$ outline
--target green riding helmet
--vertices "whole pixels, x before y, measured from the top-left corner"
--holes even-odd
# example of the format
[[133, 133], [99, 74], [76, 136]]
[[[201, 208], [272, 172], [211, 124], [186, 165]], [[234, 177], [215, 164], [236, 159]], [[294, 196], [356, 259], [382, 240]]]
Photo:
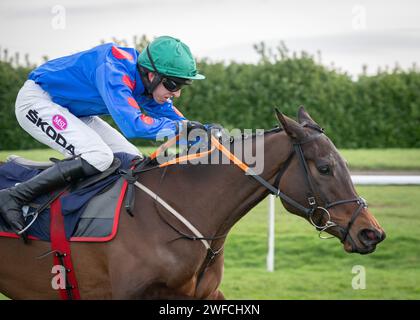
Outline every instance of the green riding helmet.
[[148, 45], [148, 47], [141, 52], [138, 58], [138, 64], [150, 70], [165, 76], [195, 80], [205, 79], [205, 77], [197, 72], [195, 61], [188, 46], [178, 39], [168, 36], [162, 36], [157, 38]]

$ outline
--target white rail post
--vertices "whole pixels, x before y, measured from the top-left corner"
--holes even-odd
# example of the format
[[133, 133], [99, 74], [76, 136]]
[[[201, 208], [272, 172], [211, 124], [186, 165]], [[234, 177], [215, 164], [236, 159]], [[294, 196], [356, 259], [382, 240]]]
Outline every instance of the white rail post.
[[275, 199], [274, 195], [269, 195], [269, 200], [268, 221], [268, 243], [267, 264], [267, 271], [269, 272], [273, 272], [274, 270], [274, 263], [275, 257], [274, 253], [275, 249]]

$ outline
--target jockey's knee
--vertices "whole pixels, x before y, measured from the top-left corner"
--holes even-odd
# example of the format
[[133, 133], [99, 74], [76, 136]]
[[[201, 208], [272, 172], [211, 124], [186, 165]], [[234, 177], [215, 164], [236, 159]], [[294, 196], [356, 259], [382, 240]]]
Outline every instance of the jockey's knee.
[[96, 169], [102, 172], [109, 168], [111, 165], [114, 159], [114, 155], [112, 151], [109, 147], [105, 146], [107, 147], [102, 147], [100, 151], [99, 149], [88, 152], [86, 152], [81, 154], [81, 158], [85, 160], [87, 163]]

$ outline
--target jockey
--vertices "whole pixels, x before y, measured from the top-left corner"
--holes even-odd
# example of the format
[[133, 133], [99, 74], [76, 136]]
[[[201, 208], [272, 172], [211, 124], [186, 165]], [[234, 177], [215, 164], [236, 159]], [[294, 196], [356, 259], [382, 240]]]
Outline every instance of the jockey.
[[[37, 68], [29, 74], [29, 78], [19, 92], [16, 101], [16, 116], [20, 126], [37, 140], [58, 151], [70, 159], [56, 163], [33, 178], [8, 189], [0, 191], [0, 214], [16, 233], [26, 226], [21, 207], [39, 196], [58, 189], [70, 183], [106, 170], [113, 162], [113, 153], [122, 152], [140, 155], [139, 150], [125, 138], [156, 139], [157, 134], [168, 135], [178, 133], [178, 121], [186, 121], [185, 117], [176, 109], [171, 98], [180, 96], [182, 87], [205, 77], [197, 72], [196, 64], [188, 46], [179, 40], [168, 36], [155, 38], [141, 53], [131, 48], [119, 47], [112, 43], [100, 45], [92, 49], [49, 61]], [[97, 116], [110, 114], [123, 135]]]

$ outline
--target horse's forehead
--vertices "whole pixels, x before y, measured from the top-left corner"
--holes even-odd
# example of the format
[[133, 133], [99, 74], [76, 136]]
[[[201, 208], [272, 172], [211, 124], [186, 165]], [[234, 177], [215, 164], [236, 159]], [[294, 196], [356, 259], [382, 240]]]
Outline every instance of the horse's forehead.
[[316, 157], [320, 157], [325, 158], [336, 161], [340, 159], [341, 158], [339, 152], [331, 141], [327, 136], [321, 136], [318, 140], [314, 145], [313, 152], [316, 153], [312, 156]]

